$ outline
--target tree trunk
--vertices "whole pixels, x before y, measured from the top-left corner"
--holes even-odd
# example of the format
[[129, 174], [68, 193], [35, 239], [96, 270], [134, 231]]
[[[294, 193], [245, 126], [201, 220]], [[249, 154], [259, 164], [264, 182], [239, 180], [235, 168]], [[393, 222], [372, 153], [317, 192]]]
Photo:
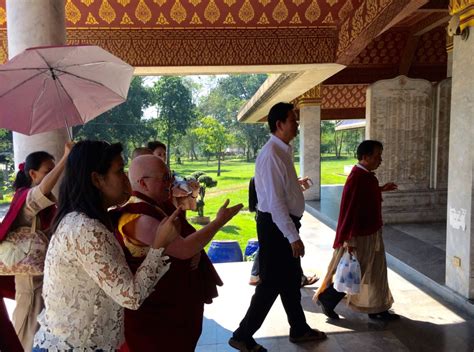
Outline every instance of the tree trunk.
[[217, 154], [218, 159], [218, 163], [217, 176], [220, 176], [221, 168], [221, 154], [220, 150]]

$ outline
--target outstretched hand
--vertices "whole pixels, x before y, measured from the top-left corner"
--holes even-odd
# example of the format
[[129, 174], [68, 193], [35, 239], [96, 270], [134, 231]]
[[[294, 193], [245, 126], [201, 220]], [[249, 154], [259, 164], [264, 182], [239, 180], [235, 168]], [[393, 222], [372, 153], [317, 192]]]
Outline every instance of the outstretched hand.
[[391, 182], [385, 184], [381, 187], [381, 191], [384, 192], [396, 190], [398, 189], [398, 187], [395, 183]]
[[243, 205], [241, 203], [231, 207], [228, 207], [229, 203], [230, 203], [229, 199], [227, 199], [218, 211], [216, 216], [215, 221], [219, 223], [219, 227], [224, 225], [229, 221], [242, 209]]
[[170, 243], [174, 241], [179, 234], [181, 229], [181, 226], [179, 220], [179, 216], [182, 210], [181, 207], [177, 207], [177, 209], [169, 216], [164, 218], [160, 223], [155, 233], [155, 236], [152, 247], [157, 249], [160, 248], [166, 248]]

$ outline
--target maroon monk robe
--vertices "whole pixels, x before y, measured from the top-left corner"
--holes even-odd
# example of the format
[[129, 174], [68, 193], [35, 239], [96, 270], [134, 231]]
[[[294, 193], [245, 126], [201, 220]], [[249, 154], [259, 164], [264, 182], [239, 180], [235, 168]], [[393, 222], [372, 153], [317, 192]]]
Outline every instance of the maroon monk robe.
[[[190, 260], [181, 260], [170, 256], [171, 265], [169, 270], [160, 280], [151, 294], [136, 311], [125, 309], [125, 332], [126, 344], [121, 348], [121, 352], [177, 351], [181, 352], [194, 351], [202, 330], [202, 324], [204, 303], [210, 303], [218, 294], [216, 286], [222, 286], [222, 282], [205, 252], [201, 250], [201, 258], [197, 269], [191, 271]], [[134, 192], [134, 195], [146, 201], [142, 203], [134, 203], [125, 205], [120, 211], [126, 213], [146, 214], [162, 221], [163, 216], [152, 204], [156, 204], [153, 200], [140, 193]], [[134, 258], [123, 244], [122, 234], [117, 233], [117, 237], [123, 246], [126, 258], [134, 273], [145, 258]], [[180, 216], [182, 226], [180, 236], [185, 237], [197, 231], [186, 220], [183, 212]], [[169, 216], [176, 208], [170, 202], [159, 207]]]
[[341, 202], [335, 241], [332, 248], [338, 248], [343, 245], [344, 241], [347, 241], [356, 236], [363, 236], [372, 235], [383, 226], [382, 219], [381, 206], [382, 198], [378, 180], [373, 172], [366, 171], [357, 166], [354, 166], [344, 186]]
[[[15, 299], [15, 289], [14, 276], [0, 276], [0, 351], [18, 352], [22, 352], [23, 349], [12, 324], [9, 318], [3, 298]], [[31, 188], [21, 188], [16, 191], [14, 195], [8, 211], [0, 225], [0, 241], [5, 239], [26, 201], [28, 192]], [[56, 207], [52, 206], [45, 209], [38, 214], [43, 229], [47, 229], [49, 228], [55, 213]]]

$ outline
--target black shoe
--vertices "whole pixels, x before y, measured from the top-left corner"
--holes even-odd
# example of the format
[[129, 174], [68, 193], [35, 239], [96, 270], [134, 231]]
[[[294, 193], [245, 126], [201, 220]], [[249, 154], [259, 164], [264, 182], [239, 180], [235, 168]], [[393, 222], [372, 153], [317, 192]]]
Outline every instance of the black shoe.
[[300, 343], [314, 341], [318, 341], [326, 339], [327, 337], [325, 333], [316, 329], [309, 329], [305, 334], [298, 336], [289, 336], [289, 341], [293, 343]]
[[340, 318], [338, 314], [336, 314], [334, 310], [326, 306], [323, 301], [319, 300], [318, 299], [317, 304], [321, 307], [323, 314], [324, 314], [329, 318], [335, 320], [339, 320]]
[[385, 321], [392, 321], [400, 319], [400, 317], [398, 314], [392, 313], [391, 314], [388, 310], [379, 313], [369, 314], [368, 315], [370, 319]]
[[230, 346], [242, 352], [267, 352], [268, 350], [261, 345], [256, 342], [253, 338], [249, 341], [239, 340], [234, 337], [231, 337], [228, 342]]

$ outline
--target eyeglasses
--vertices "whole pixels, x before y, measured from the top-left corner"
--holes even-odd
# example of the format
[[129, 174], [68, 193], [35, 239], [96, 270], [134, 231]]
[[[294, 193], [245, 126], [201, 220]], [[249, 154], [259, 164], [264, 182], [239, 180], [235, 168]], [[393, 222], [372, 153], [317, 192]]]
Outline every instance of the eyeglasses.
[[158, 179], [162, 182], [171, 182], [174, 178], [174, 177], [171, 173], [167, 173], [162, 176], [157, 175], [153, 176], [144, 176], [140, 178], [137, 182], [140, 182], [140, 180], [150, 178]]

